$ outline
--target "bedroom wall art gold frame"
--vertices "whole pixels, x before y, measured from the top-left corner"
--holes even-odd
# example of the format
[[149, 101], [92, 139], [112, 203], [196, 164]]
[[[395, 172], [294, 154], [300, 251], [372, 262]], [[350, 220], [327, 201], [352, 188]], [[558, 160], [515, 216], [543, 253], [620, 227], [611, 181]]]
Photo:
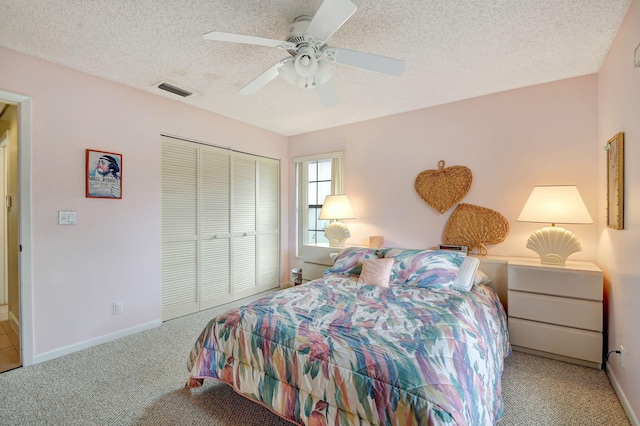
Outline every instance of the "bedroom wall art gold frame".
[[606, 145], [607, 153], [607, 226], [611, 228], [620, 230], [624, 229], [623, 212], [624, 214], [624, 133], [620, 132], [610, 139]]

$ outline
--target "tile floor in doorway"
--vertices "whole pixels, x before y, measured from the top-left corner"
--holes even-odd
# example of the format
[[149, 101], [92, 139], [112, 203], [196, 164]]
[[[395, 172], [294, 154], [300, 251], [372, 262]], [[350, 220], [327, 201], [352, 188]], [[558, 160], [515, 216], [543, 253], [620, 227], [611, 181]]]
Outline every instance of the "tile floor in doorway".
[[0, 373], [6, 371], [13, 369], [21, 365], [20, 356], [19, 338], [18, 337], [11, 327], [8, 320], [8, 305], [0, 305]]

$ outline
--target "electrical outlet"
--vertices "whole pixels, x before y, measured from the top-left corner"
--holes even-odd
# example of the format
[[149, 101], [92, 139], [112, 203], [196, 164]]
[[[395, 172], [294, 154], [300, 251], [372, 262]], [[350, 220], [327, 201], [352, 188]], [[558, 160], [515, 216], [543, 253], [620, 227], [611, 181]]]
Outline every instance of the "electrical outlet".
[[620, 366], [623, 367], [624, 367], [624, 347], [621, 345], [619, 345], [620, 357]]
[[117, 315], [122, 314], [123, 310], [123, 302], [121, 301], [114, 301], [112, 305], [113, 311], [113, 315]]

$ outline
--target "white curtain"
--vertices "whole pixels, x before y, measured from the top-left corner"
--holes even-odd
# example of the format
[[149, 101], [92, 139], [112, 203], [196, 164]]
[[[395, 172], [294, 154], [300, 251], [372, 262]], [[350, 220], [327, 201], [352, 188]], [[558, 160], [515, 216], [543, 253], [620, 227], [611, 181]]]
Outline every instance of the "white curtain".
[[332, 170], [331, 183], [331, 194], [333, 195], [344, 194], [343, 177], [343, 156], [340, 156], [332, 158], [332, 165], [331, 172]]

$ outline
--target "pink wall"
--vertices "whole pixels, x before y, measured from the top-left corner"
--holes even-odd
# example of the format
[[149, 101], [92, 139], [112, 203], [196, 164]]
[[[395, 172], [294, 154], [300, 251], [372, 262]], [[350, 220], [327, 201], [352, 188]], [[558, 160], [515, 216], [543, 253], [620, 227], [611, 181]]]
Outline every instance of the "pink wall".
[[[599, 154], [600, 174], [600, 216], [599, 261], [604, 270], [607, 284], [609, 313], [608, 318], [608, 340], [609, 350], [616, 350], [622, 344], [624, 348], [624, 368], [620, 364], [618, 356], [612, 355], [609, 362], [611, 378], [628, 410], [635, 413], [631, 416], [637, 425], [640, 412], [640, 341], [638, 329], [640, 322], [640, 273], [638, 267], [638, 254], [640, 250], [640, 68], [634, 68], [634, 50], [640, 43], [640, 1], [633, 0], [598, 77], [598, 139], [596, 147]], [[619, 132], [625, 132], [625, 171], [624, 230], [614, 230], [606, 227], [606, 185], [606, 153], [602, 148], [608, 139]]]
[[[419, 248], [432, 247], [441, 242], [444, 226], [453, 209], [441, 215], [422, 201], [413, 188], [415, 177], [424, 169], [436, 169], [439, 160], [444, 160], [447, 166], [462, 165], [469, 167], [474, 175], [471, 189], [462, 202], [490, 208], [499, 212], [509, 221], [511, 229], [507, 239], [498, 245], [488, 246], [489, 254], [534, 257], [535, 253], [525, 247], [528, 236], [542, 225], [515, 222], [533, 186], [541, 184], [577, 184], [594, 221], [599, 219], [598, 188], [599, 152], [593, 148], [597, 143], [597, 76], [591, 75], [501, 93], [297, 136], [290, 138], [290, 157], [340, 150], [345, 151], [345, 191], [349, 196], [357, 218], [348, 222], [351, 232], [350, 244], [367, 244], [369, 235], [384, 235], [386, 246]], [[581, 239], [583, 251], [572, 256], [573, 260], [596, 260], [600, 225], [566, 225]], [[292, 214], [289, 219], [291, 245], [293, 245], [295, 220]], [[290, 186], [294, 183], [293, 168], [289, 175]], [[289, 211], [293, 212], [293, 201], [290, 197]], [[299, 264], [299, 260], [291, 257], [292, 264]]]
[[[161, 167], [160, 134], [168, 134], [280, 159], [283, 176], [288, 174], [287, 138], [162, 97], [136, 90], [12, 51], [0, 47], [0, 89], [32, 97], [32, 171], [34, 356], [159, 320], [161, 309]], [[85, 152], [87, 148], [123, 153], [123, 200], [86, 199], [84, 186]], [[58, 210], [77, 210], [77, 226], [57, 226]], [[282, 225], [285, 242], [287, 225], [287, 180], [282, 179]], [[124, 301], [124, 314], [117, 316], [111, 315], [111, 302], [117, 300]], [[286, 244], [283, 244], [283, 278], [286, 274]]]

